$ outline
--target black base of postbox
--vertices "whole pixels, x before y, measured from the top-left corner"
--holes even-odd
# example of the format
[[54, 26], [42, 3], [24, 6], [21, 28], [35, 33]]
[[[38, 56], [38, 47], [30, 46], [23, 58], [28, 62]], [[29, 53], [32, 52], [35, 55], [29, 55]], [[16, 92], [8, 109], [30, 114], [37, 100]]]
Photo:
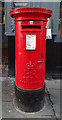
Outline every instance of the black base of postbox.
[[16, 104], [18, 109], [23, 111], [26, 112], [36, 112], [43, 108], [45, 99], [45, 84], [44, 87], [43, 87], [39, 89], [38, 89], [34, 90], [36, 89], [29, 90], [21, 89], [16, 86], [15, 87], [15, 100], [16, 100], [15, 104]]

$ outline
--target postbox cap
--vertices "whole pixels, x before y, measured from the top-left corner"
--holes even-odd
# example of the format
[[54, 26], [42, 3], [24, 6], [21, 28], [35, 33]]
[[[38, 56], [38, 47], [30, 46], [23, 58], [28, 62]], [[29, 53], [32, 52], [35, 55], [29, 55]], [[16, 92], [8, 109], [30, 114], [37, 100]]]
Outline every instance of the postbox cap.
[[51, 17], [52, 13], [52, 10], [46, 9], [47, 8], [34, 7], [26, 7], [22, 8], [17, 8], [10, 11], [10, 14], [13, 18], [15, 14], [16, 15], [19, 14], [17, 15], [24, 13], [22, 14], [29, 13], [34, 13], [39, 14], [40, 12], [40, 15], [48, 15], [46, 16]]

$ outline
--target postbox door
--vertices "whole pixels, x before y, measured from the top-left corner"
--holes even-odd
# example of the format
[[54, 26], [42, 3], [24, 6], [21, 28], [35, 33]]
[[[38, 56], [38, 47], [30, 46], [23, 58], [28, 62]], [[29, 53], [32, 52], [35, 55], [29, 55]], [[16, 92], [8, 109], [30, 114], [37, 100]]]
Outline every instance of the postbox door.
[[[16, 39], [15, 48], [19, 51], [14, 50], [16, 51], [15, 57], [16, 63], [16, 83], [19, 87], [29, 89], [34, 89], [39, 88], [44, 86], [45, 69], [45, 50], [46, 45], [45, 32], [46, 34], [45, 27], [45, 23], [41, 29], [41, 31], [36, 29], [32, 30], [34, 29], [28, 30], [28, 31], [24, 29], [23, 31], [19, 30], [21, 32], [19, 33], [17, 32], [18, 41]], [[41, 32], [43, 31], [44, 33]], [[20, 30], [20, 27], [19, 28]]]

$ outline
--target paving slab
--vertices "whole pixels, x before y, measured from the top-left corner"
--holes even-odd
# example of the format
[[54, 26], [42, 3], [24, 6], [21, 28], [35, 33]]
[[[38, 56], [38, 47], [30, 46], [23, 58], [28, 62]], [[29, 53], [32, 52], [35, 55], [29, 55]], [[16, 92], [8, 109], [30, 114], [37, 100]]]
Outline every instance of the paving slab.
[[62, 119], [62, 89], [60, 92], [60, 116]]
[[52, 89], [62, 89], [60, 86], [61, 80], [59, 79], [55, 80], [57, 79], [53, 79], [49, 80], [45, 80], [46, 84], [49, 89], [51, 88]]
[[56, 117], [59, 118], [60, 118], [60, 111], [61, 113], [60, 108], [60, 91], [62, 91], [62, 88], [60, 86], [60, 79], [54, 80], [53, 78], [52, 80], [48, 81], [50, 80], [46, 80], [46, 86], [48, 90], [50, 97], [51, 102], [52, 100], [52, 104]]
[[60, 90], [49, 89], [51, 90], [49, 90], [50, 92], [50, 96], [53, 103], [53, 107], [55, 111], [56, 117], [59, 118], [60, 118]]
[[2, 81], [2, 87], [3, 85], [2, 89], [3, 87], [2, 92], [3, 90], [2, 94], [2, 98], [3, 102], [2, 103], [2, 110], [3, 118], [55, 118], [55, 116], [52, 108], [49, 100], [49, 97], [46, 91], [45, 102], [45, 104], [43, 109], [38, 112], [34, 113], [26, 113], [21, 111], [17, 111], [14, 107], [13, 102], [15, 90], [14, 89], [14, 81], [15, 79], [14, 78], [10, 78], [6, 77], [8, 78], [3, 78]]
[[[12, 102], [3, 102], [2, 105], [3, 111], [2, 112], [3, 116], [2, 114], [3, 118], [55, 118], [53, 111], [50, 105], [47, 104], [48, 105], [45, 104], [44, 108], [38, 112], [34, 113], [36, 112], [32, 113], [28, 113], [20, 111], [18, 112], [14, 107]], [[46, 99], [46, 103], [48, 102]]]
[[1, 120], [2, 116], [2, 101], [0, 101], [0, 120]]
[[9, 78], [5, 78], [2, 82], [2, 100], [8, 102], [12, 101], [14, 89], [14, 79]]
[[0, 79], [0, 101], [2, 101], [2, 81]]

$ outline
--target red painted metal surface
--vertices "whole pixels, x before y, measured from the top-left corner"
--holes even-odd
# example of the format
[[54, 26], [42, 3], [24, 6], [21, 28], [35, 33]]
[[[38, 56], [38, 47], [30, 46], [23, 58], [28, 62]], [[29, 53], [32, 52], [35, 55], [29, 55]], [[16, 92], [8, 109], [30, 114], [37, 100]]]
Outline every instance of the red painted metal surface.
[[21, 8], [15, 9], [10, 11], [10, 15], [15, 18], [15, 83], [18, 87], [26, 89], [37, 89], [43, 87], [45, 83], [44, 78], [45, 80], [45, 71], [46, 55], [46, 30], [47, 18], [51, 16], [52, 15], [52, 11], [47, 9], [41, 8], [28, 7], [26, 8]]

